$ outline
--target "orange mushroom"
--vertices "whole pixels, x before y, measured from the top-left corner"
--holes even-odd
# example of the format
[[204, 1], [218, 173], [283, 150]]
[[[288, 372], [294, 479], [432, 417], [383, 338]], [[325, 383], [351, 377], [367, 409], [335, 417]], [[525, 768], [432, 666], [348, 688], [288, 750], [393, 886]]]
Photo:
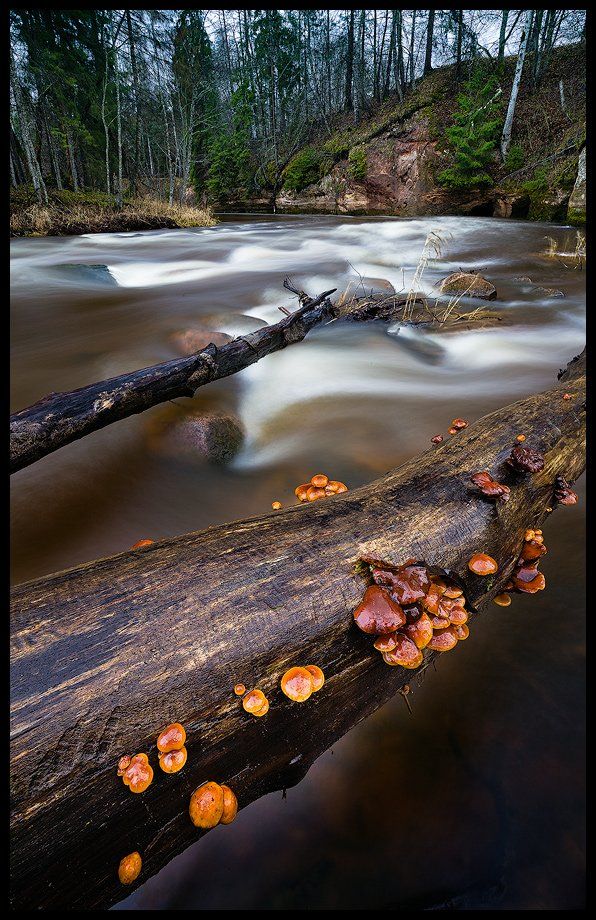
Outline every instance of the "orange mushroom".
[[295, 490], [295, 494], [298, 499], [302, 502], [306, 501], [308, 492], [311, 487], [311, 483], [307, 483], [298, 486]]
[[297, 702], [304, 702], [312, 695], [313, 689], [313, 682], [311, 672], [303, 667], [292, 667], [285, 672], [281, 679], [280, 684], [283, 693], [291, 700]]
[[510, 606], [511, 602], [511, 598], [509, 594], [505, 592], [503, 592], [496, 595], [493, 599], [495, 604], [502, 607], [506, 607]]
[[491, 557], [484, 553], [475, 553], [468, 562], [468, 568], [475, 574], [481, 576], [485, 576], [493, 574], [498, 571], [498, 563]]
[[142, 868], [142, 858], [137, 850], [121, 858], [118, 869], [119, 882], [124, 885], [130, 885], [136, 880], [140, 873]]
[[435, 631], [432, 638], [428, 644], [428, 648], [440, 652], [445, 652], [454, 648], [458, 641], [457, 631], [458, 627], [451, 625], [449, 627]]
[[511, 587], [516, 591], [522, 593], [535, 593], [545, 588], [546, 583], [544, 575], [537, 569], [537, 561], [522, 565], [518, 567], [511, 577]]
[[397, 633], [393, 631], [393, 633], [377, 636], [373, 646], [379, 652], [383, 653], [391, 651], [395, 648], [397, 643], [396, 640]]
[[321, 668], [315, 665], [306, 665], [305, 669], [310, 673], [313, 690], [314, 693], [321, 689], [325, 681], [324, 673]]
[[325, 491], [327, 495], [333, 494], [337, 494], [342, 493], [348, 491], [348, 487], [342, 482], [338, 481], [330, 480], [325, 487]]
[[157, 739], [157, 747], [160, 752], [165, 753], [172, 751], [179, 750], [185, 745], [186, 739], [186, 733], [184, 727], [179, 723], [170, 723], [159, 735]]
[[431, 639], [433, 634], [433, 628], [430, 617], [425, 613], [422, 613], [417, 619], [412, 622], [406, 624], [402, 629], [406, 636], [414, 642], [418, 649], [423, 649], [427, 646]]
[[236, 816], [238, 808], [238, 803], [235, 793], [226, 785], [222, 783], [221, 788], [223, 792], [223, 812], [219, 823], [226, 825], [230, 824]]
[[458, 433], [458, 429], [452, 426], [448, 429], [448, 433], [451, 435], [456, 435], [454, 434]]
[[147, 754], [140, 753], [133, 756], [130, 760], [129, 764], [124, 770], [122, 774], [122, 778], [125, 785], [134, 793], [142, 793], [148, 788], [152, 781], [154, 773], [152, 768], [149, 764]]
[[385, 663], [391, 666], [401, 666], [408, 669], [414, 669], [420, 666], [423, 660], [422, 652], [411, 638], [401, 632], [396, 632], [396, 646], [392, 651], [383, 653], [383, 659]]
[[526, 436], [522, 434], [519, 434], [516, 438], [517, 441], [519, 442], [523, 442], [526, 440]]
[[246, 692], [246, 688], [244, 684], [243, 683], [239, 683], [234, 686], [234, 691], [235, 695], [239, 696], [243, 696]]
[[544, 459], [539, 452], [529, 447], [517, 446], [512, 449], [509, 457], [505, 461], [508, 466], [516, 472], [521, 473], [533, 473], [540, 472], [544, 466]]
[[271, 506], [273, 510], [277, 510], [281, 509], [282, 505], [281, 502], [277, 501], [273, 501]]
[[323, 489], [327, 486], [329, 482], [329, 478], [324, 474], [315, 474], [311, 479], [311, 485], [317, 488]]
[[454, 626], [454, 630], [457, 636], [458, 641], [463, 641], [468, 638], [469, 634], [469, 627], [465, 624], [462, 624]]
[[555, 481], [553, 497], [560, 505], [571, 505], [576, 504], [578, 500], [578, 496], [571, 488], [568, 482], [561, 475], [557, 475]]
[[325, 489], [312, 486], [308, 489], [306, 498], [310, 502], [320, 499], [325, 497]]
[[118, 768], [117, 775], [122, 777], [126, 769], [130, 764], [132, 758], [131, 755], [124, 755], [119, 759], [118, 764]]
[[452, 420], [452, 427], [456, 429], [456, 431], [462, 430], [468, 427], [468, 423], [465, 419], [457, 418]]
[[443, 442], [443, 436], [439, 434], [434, 436], [430, 439], [432, 443], [437, 444], [439, 444]]
[[190, 800], [189, 809], [190, 819], [195, 826], [204, 829], [213, 828], [220, 822], [224, 811], [224, 790], [217, 782], [209, 781], [199, 786], [193, 793]]
[[365, 633], [376, 635], [391, 633], [406, 622], [406, 618], [402, 608], [390, 595], [386, 589], [375, 585], [367, 587], [362, 601], [355, 610], [353, 614], [356, 625]]
[[172, 774], [181, 770], [185, 765], [187, 758], [187, 749], [183, 746], [182, 748], [159, 754], [159, 766], [165, 773]]
[[475, 473], [471, 476], [471, 480], [486, 497], [497, 500], [498, 499], [504, 502], [508, 500], [510, 496], [510, 488], [494, 480], [488, 471], [483, 471]]
[[265, 712], [261, 712], [266, 706], [268, 711], [268, 701], [264, 693], [258, 689], [253, 689], [244, 696], [242, 701], [242, 705], [245, 711], [253, 715], [259, 716], [265, 714]]
[[155, 541], [151, 539], [141, 539], [132, 545], [131, 549], [135, 549], [145, 547], [153, 544]]

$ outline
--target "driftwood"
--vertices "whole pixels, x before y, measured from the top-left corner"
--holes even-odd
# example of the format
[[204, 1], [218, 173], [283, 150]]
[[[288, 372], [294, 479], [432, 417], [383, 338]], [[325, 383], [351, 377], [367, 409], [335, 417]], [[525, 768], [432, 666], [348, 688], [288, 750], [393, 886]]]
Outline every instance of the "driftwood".
[[70, 392], [52, 393], [31, 406], [10, 415], [10, 472], [14, 473], [58, 449], [96, 430], [177, 397], [192, 397], [201, 386], [236, 373], [272, 353], [302, 340], [310, 330], [321, 323], [337, 319], [359, 321], [399, 319], [407, 310], [407, 323], [415, 325], [432, 325], [449, 330], [465, 328], [462, 319], [477, 326], [495, 325], [502, 318], [492, 311], [476, 310], [463, 314], [451, 310], [447, 318], [435, 315], [425, 298], [394, 296], [360, 301], [348, 307], [332, 304], [329, 297], [336, 289], [325, 292], [312, 300], [285, 280], [285, 286], [299, 296], [301, 307], [277, 323], [235, 339], [219, 348], [212, 344], [191, 356], [166, 362], [86, 386]]
[[[456, 571], [464, 580], [469, 602], [478, 609], [502, 589], [521, 548], [525, 527], [541, 525], [552, 502], [555, 475], [574, 481], [584, 467], [585, 415], [585, 357], [573, 361], [556, 386], [484, 417], [437, 449], [433, 448], [371, 484], [325, 500], [167, 540], [15, 587], [11, 623], [11, 898], [15, 908], [106, 908], [129, 893], [117, 881], [119, 858], [136, 849], [144, 856], [140, 884], [200, 836], [187, 817], [190, 794], [205, 779], [228, 783], [235, 790], [241, 809], [265, 793], [298, 783], [318, 755], [407, 684], [412, 684], [432, 658], [428, 653], [419, 672], [387, 667], [351, 618], [365, 588], [353, 565], [362, 554], [399, 563], [412, 557]], [[182, 721], [188, 732], [188, 763], [179, 774], [167, 776], [157, 768], [155, 738], [169, 721]], [[291, 703], [279, 690], [280, 675], [291, 665], [312, 663], [322, 666], [328, 680], [322, 690], [304, 704]], [[140, 795], [132, 795], [115, 773], [120, 755], [147, 751], [156, 773], [152, 786]], [[543, 472], [515, 479], [502, 465], [520, 431], [546, 457]], [[499, 508], [472, 491], [469, 474], [486, 468], [511, 485], [511, 499]], [[245, 714], [231, 688], [238, 681], [263, 689], [272, 706], [261, 720]], [[477, 550], [487, 551], [500, 563], [498, 575], [482, 579], [467, 572], [466, 561]], [[469, 642], [473, 643], [477, 617], [472, 616]]]

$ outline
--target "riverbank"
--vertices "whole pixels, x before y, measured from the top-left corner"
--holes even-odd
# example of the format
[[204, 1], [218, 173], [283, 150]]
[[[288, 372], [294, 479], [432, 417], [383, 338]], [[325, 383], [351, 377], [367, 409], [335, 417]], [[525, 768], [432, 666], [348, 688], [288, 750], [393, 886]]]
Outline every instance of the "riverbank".
[[40, 205], [31, 186], [21, 186], [11, 190], [10, 207], [10, 237], [37, 236], [59, 236], [106, 232], [120, 232], [203, 226], [212, 226], [217, 222], [211, 210], [207, 208], [176, 204], [170, 205], [166, 202], [152, 197], [146, 197], [125, 201], [122, 207], [117, 206], [115, 198], [104, 193], [92, 191], [76, 192], [65, 190], [48, 190], [48, 202]]

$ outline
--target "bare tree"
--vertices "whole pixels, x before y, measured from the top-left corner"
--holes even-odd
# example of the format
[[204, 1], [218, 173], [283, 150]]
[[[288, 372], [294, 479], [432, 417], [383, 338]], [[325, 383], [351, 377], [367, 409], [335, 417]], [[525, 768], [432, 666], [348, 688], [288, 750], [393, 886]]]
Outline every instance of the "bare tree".
[[529, 9], [526, 14], [525, 24], [520, 40], [517, 62], [506, 116], [501, 139], [501, 156], [504, 161], [510, 145], [513, 121], [516, 103], [520, 85], [524, 62], [531, 30], [533, 11]]

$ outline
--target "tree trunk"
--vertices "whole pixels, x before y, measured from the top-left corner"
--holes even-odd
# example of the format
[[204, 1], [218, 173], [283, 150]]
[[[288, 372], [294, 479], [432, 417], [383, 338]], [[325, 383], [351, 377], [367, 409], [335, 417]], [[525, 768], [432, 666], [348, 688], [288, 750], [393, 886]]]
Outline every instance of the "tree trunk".
[[353, 108], [353, 75], [354, 53], [354, 9], [349, 10], [349, 18], [347, 40], [346, 67], [345, 100], [345, 109], [350, 112]]
[[501, 24], [499, 38], [498, 63], [502, 65], [504, 59], [506, 40], [506, 32], [509, 10], [504, 9], [502, 12]]
[[[296, 784], [325, 749], [421, 674], [436, 654], [426, 651], [422, 669], [387, 668], [350, 616], [363, 595], [364, 583], [353, 571], [358, 558], [366, 555], [399, 563], [413, 557], [458, 573], [476, 610], [502, 591], [521, 548], [526, 527], [541, 525], [552, 502], [555, 475], [574, 481], [584, 468], [585, 414], [585, 361], [583, 356], [570, 365], [559, 384], [480, 419], [438, 449], [432, 449], [371, 484], [327, 500], [166, 540], [14, 588], [11, 633], [11, 898], [15, 909], [107, 909], [201, 836], [188, 819], [190, 793], [206, 779], [230, 784], [242, 808], [265, 793]], [[470, 491], [469, 473], [487, 468], [504, 478], [503, 462], [520, 430], [545, 457], [544, 471], [531, 476], [509, 477], [511, 501], [498, 508]], [[188, 763], [177, 776], [164, 776], [157, 767], [154, 744], [158, 732], [170, 721], [181, 721], [187, 732]], [[280, 676], [297, 662], [318, 664], [327, 675], [324, 688], [303, 705], [291, 703], [279, 690]], [[121, 755], [146, 751], [156, 770], [152, 786], [140, 795], [131, 795], [115, 773]], [[236, 681], [262, 688], [271, 703], [269, 714], [259, 721], [245, 713], [231, 691]], [[118, 860], [135, 849], [143, 855], [143, 870], [135, 885], [123, 890], [117, 879]], [[466, 562], [479, 548], [490, 553], [500, 565], [496, 577], [479, 578], [469, 573]], [[479, 627], [472, 613], [470, 643]], [[574, 401], [561, 399], [569, 388]]]
[[412, 10], [412, 24], [410, 38], [409, 55], [410, 87], [413, 88], [415, 81], [415, 63], [414, 54], [415, 36], [416, 16], [417, 10]]
[[515, 107], [521, 79], [526, 51], [529, 39], [532, 16], [532, 10], [527, 10], [525, 26], [521, 36], [517, 62], [506, 116], [501, 141], [501, 155], [504, 162], [510, 144]]
[[31, 126], [25, 102], [23, 98], [13, 53], [11, 47], [10, 52], [10, 80], [16, 117], [20, 126], [21, 140], [35, 193], [39, 202], [47, 204], [48, 200], [47, 192], [33, 141]]
[[461, 76], [461, 66], [462, 44], [463, 18], [463, 10], [457, 10], [457, 33], [456, 56], [456, 64], [455, 75], [457, 80], [459, 80]]
[[126, 16], [127, 28], [129, 42], [131, 65], [133, 80], [135, 115], [134, 138], [134, 149], [130, 173], [130, 193], [132, 197], [136, 197], [137, 191], [138, 166], [139, 156], [139, 131], [140, 127], [139, 120], [139, 84], [137, 63], [132, 21], [129, 8], [125, 12]]
[[433, 33], [434, 29], [435, 9], [430, 9], [428, 13], [426, 44], [425, 58], [423, 74], [426, 75], [431, 72], [432, 68]]

